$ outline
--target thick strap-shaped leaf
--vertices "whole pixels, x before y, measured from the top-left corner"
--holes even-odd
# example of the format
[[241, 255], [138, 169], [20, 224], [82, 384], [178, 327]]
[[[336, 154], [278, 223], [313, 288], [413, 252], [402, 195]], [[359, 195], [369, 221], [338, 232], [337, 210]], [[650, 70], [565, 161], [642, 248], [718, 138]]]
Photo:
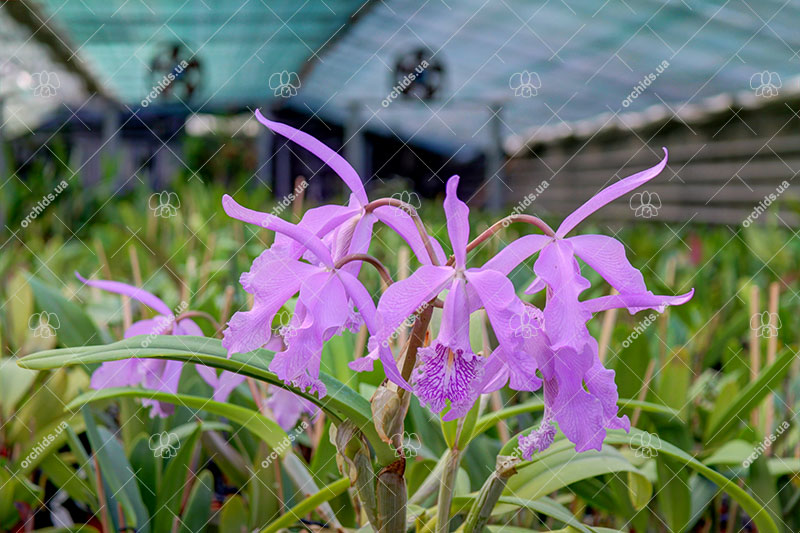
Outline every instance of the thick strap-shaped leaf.
[[235, 372], [285, 388], [315, 403], [336, 421], [349, 420], [358, 426], [375, 450], [378, 461], [381, 465], [388, 465], [396, 459], [394, 450], [379, 438], [371, 419], [372, 415], [368, 401], [356, 392], [337, 380], [323, 373], [320, 378], [327, 388], [328, 395], [321, 399], [286, 385], [268, 368], [273, 356], [272, 352], [260, 349], [244, 354], [234, 354], [229, 358], [219, 339], [189, 336], [137, 336], [106, 345], [43, 351], [21, 358], [18, 364], [25, 368], [42, 370], [74, 365], [85, 365], [123, 359], [131, 357], [175, 360], [203, 364], [212, 367]]

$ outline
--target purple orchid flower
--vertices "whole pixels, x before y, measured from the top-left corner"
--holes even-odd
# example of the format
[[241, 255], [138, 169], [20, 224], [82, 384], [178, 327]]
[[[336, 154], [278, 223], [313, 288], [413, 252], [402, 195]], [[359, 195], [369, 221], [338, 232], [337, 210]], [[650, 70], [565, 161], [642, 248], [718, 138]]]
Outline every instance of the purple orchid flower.
[[[335, 151], [308, 134], [284, 124], [268, 120], [257, 110], [255, 114], [258, 121], [273, 131], [298, 144], [319, 158], [337, 173], [351, 192], [350, 200], [347, 206], [335, 205], [326, 205], [310, 209], [306, 212], [298, 225], [324, 240], [329, 246], [334, 262], [347, 254], [364, 253], [368, 250], [376, 220], [383, 222], [404, 239], [422, 264], [432, 264], [412, 217], [402, 209], [391, 205], [378, 206], [367, 213], [365, 208], [369, 202], [361, 179], [351, 165]], [[287, 248], [290, 256], [300, 256], [304, 250], [303, 245], [289, 236], [278, 234], [274, 245]], [[445, 262], [444, 254], [438, 242], [429, 237], [438, 261]], [[359, 263], [345, 267], [350, 272], [357, 275]]]
[[[230, 353], [245, 353], [275, 341], [271, 326], [275, 315], [290, 298], [299, 293], [299, 297], [292, 320], [283, 336], [285, 349], [276, 353], [269, 368], [288, 385], [316, 393], [321, 399], [326, 393], [326, 389], [319, 377], [323, 343], [346, 329], [355, 330], [362, 321], [371, 333], [377, 331], [377, 320], [375, 306], [367, 290], [353, 274], [342, 268], [336, 268], [333, 257], [325, 243], [307, 229], [287, 222], [271, 214], [254, 211], [240, 205], [226, 194], [223, 199], [223, 206], [227, 214], [233, 218], [275, 231], [299, 243], [318, 260], [319, 264], [306, 263], [287, 253], [287, 246], [276, 245], [264, 251], [254, 262], [250, 271], [242, 274], [240, 281], [245, 291], [255, 296], [252, 310], [235, 313], [224, 332], [223, 345]], [[390, 350], [386, 346], [377, 351], [388, 377], [402, 387], [411, 388], [400, 375]], [[354, 316], [353, 307], [359, 310]]]
[[226, 402], [228, 398], [235, 388], [239, 386], [247, 377], [243, 375], [235, 372], [223, 371], [218, 375], [216, 369], [202, 364], [198, 364], [194, 367], [201, 377], [213, 390], [213, 400], [220, 402]]
[[[692, 297], [694, 291], [678, 296], [655, 295], [646, 288], [642, 274], [627, 261], [623, 244], [612, 238], [600, 235], [565, 236], [589, 215], [603, 206], [647, 182], [662, 171], [667, 161], [665, 148], [665, 158], [656, 166], [619, 181], [599, 193], [566, 218], [552, 237], [544, 235], [527, 235], [511, 243], [483, 266], [506, 275], [524, 260], [539, 252], [534, 268], [537, 277], [526, 292], [530, 294], [546, 289], [547, 301], [543, 312], [530, 325], [533, 333], [524, 344], [524, 351], [533, 355], [544, 382], [545, 411], [541, 427], [529, 435], [520, 437], [519, 442], [523, 457], [529, 459], [534, 451], [542, 451], [550, 445], [555, 435], [554, 420], [578, 451], [601, 448], [607, 428], [630, 429], [628, 416], [617, 417], [617, 393], [613, 371], [604, 368], [597, 355], [597, 344], [585, 325], [595, 312], [623, 307], [633, 313], [649, 308], [662, 312], [667, 305], [681, 305]], [[620, 294], [584, 301], [578, 299], [591, 284], [582, 275], [576, 258], [580, 258], [613, 286]], [[499, 368], [507, 365], [502, 352], [493, 355], [487, 365]], [[530, 386], [538, 386], [538, 377]]]
[[314, 420], [320, 412], [320, 409], [310, 401], [280, 387], [274, 386], [270, 387], [271, 394], [267, 402], [267, 406], [272, 412], [278, 425], [287, 432], [296, 426], [299, 420], [303, 414], [311, 415]]
[[[124, 360], [105, 362], [91, 375], [90, 386], [96, 390], [114, 387], [127, 387], [139, 385], [161, 392], [176, 393], [184, 364], [178, 361], [130, 358]], [[202, 330], [192, 319], [184, 318], [179, 320], [165, 303], [154, 295], [144, 290], [121, 282], [105, 280], [90, 280], [83, 277], [76, 271], [77, 278], [84, 284], [110, 292], [127, 296], [145, 305], [158, 313], [156, 317], [135, 322], [124, 332], [124, 339], [140, 335], [188, 335], [203, 336]], [[153, 407], [150, 412], [151, 416], [167, 417], [174, 412], [174, 405], [143, 398], [142, 404]]]
[[441, 412], [449, 400], [451, 409], [444, 416], [444, 420], [452, 420], [463, 416], [471, 408], [480, 392], [477, 386], [482, 380], [485, 358], [473, 352], [469, 339], [469, 324], [470, 308], [484, 307], [501, 346], [516, 354], [520, 340], [514, 335], [511, 325], [523, 312], [523, 304], [515, 294], [513, 286], [506, 276], [492, 269], [480, 268], [466, 269], [466, 257], [469, 234], [469, 207], [457, 197], [458, 176], [452, 176], [447, 183], [444, 205], [448, 231], [454, 255], [454, 266], [423, 265], [411, 276], [390, 286], [382, 296], [377, 310], [381, 321], [380, 332], [369, 341], [372, 348], [386, 345], [390, 336], [412, 313], [424, 307], [444, 289], [449, 289], [444, 303], [440, 331], [432, 344], [417, 351], [420, 363], [412, 377], [415, 395], [435, 413]]

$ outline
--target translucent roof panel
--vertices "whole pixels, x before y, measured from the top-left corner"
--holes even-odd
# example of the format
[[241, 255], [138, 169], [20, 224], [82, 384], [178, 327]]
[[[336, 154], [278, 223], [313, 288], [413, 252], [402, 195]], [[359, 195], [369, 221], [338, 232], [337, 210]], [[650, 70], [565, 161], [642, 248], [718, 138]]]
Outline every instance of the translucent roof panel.
[[[348, 33], [327, 49], [291, 103], [300, 109], [308, 107], [325, 117], [343, 121], [354, 108], [369, 120], [369, 129], [394, 132], [403, 138], [446, 145], [450, 151], [488, 141], [492, 103], [502, 107], [501, 135], [505, 137], [524, 136], [556, 127], [569, 130], [574, 123], [606, 113], [610, 121], [617, 114], [661, 106], [669, 113], [721, 93], [759, 90], [770, 84], [783, 90], [800, 65], [799, 3], [782, 0], [751, 2], [681, 1], [627, 1], [553, 0], [547, 2], [522, 0], [473, 0], [420, 2], [397, 0], [376, 3]], [[438, 96], [429, 102], [394, 100], [383, 106], [392, 86], [392, 72], [399, 57], [426, 46], [443, 66], [443, 86]]]
[[63, 103], [72, 103], [85, 100], [87, 93], [82, 80], [74, 72], [64, 68], [63, 64], [53, 59], [47, 47], [37, 42], [32, 36], [30, 30], [13, 19], [4, 8], [0, 7], [0, 127], [5, 138], [31, 133], [50, 113], [63, 108]]
[[[124, 104], [136, 105], [143, 101], [172, 69], [172, 65], [186, 59], [187, 67], [173, 91], [156, 91], [157, 104], [179, 100], [193, 109], [213, 110], [268, 101], [281, 86], [298, 87], [296, 80], [307, 58], [313, 57], [328, 40], [341, 31], [362, 2], [347, 0], [326, 0], [322, 2], [276, 2], [241, 0], [217, 2], [161, 0], [157, 2], [117, 0], [83, 0], [79, 2], [45, 0], [43, 4], [51, 18], [48, 23], [67, 35], [93, 75]], [[191, 96], [184, 90], [191, 86]], [[283, 82], [279, 78], [284, 70]]]

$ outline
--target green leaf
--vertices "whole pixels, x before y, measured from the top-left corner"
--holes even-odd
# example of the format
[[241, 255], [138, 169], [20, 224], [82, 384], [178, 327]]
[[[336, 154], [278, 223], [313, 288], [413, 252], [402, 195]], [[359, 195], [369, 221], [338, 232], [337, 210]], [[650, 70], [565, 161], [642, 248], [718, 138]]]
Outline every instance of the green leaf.
[[[101, 474], [111, 492], [106, 494], [107, 501], [111, 496], [121, 504], [127, 525], [134, 527], [139, 531], [146, 533], [150, 531], [150, 523], [147, 511], [142, 501], [135, 479], [135, 475], [123, 451], [122, 447], [115, 437], [104, 427], [97, 427], [93, 417], [88, 408], [84, 407], [83, 414], [86, 426], [86, 433], [94, 455], [99, 466]], [[111, 508], [110, 513], [115, 515], [115, 509]]]
[[[173, 527], [173, 522], [179, 514], [185, 488], [192, 476], [192, 460], [200, 433], [200, 426], [197, 425], [194, 432], [183, 442], [169, 440], [170, 444], [175, 443], [178, 447], [177, 451], [171, 448], [161, 455], [168, 457], [174, 453], [168, 462], [157, 491], [156, 513], [153, 518], [153, 526], [155, 531], [171, 531]], [[159, 446], [150, 446], [160, 450]], [[160, 435], [154, 435], [151, 439]]]
[[[501, 421], [521, 414], [539, 412], [544, 409], [544, 405], [541, 399], [536, 399], [527, 402], [486, 414], [479, 418], [472, 434], [473, 437], [483, 433]], [[679, 414], [676, 410], [666, 406], [643, 401], [624, 399], [619, 399], [618, 404], [622, 410], [630, 412], [637, 408], [641, 409], [643, 412], [658, 413], [677, 418]]]
[[324, 487], [316, 493], [306, 498], [292, 508], [286, 513], [263, 529], [261, 533], [273, 533], [281, 529], [288, 527], [301, 519], [311, 512], [322, 503], [327, 502], [345, 492], [350, 485], [350, 478], [342, 478]]
[[66, 346], [82, 346], [92, 343], [97, 343], [103, 340], [98, 330], [92, 321], [80, 306], [64, 297], [59, 291], [45, 284], [34, 276], [28, 275], [28, 281], [32, 289], [37, 306], [40, 310], [53, 314], [57, 317], [58, 323], [56, 334], [60, 342]]
[[84, 503], [94, 507], [96, 506], [96, 499], [92, 489], [85, 480], [81, 479], [76, 469], [66, 463], [60, 454], [49, 454], [40, 464], [40, 468], [53, 484], [66, 492], [72, 500]]
[[214, 483], [213, 476], [208, 470], [203, 470], [195, 481], [181, 518], [181, 524], [180, 533], [196, 533], [204, 531], [208, 528], [211, 511], [211, 504], [212, 500]]
[[17, 357], [0, 358], [0, 418], [7, 420], [10, 418], [18, 403], [26, 393], [38, 374], [37, 373], [21, 368], [17, 364]]
[[634, 492], [643, 496], [647, 493], [647, 487], [650, 483], [641, 471], [632, 464], [615, 448], [605, 445], [601, 451], [592, 450], [584, 452], [576, 452], [573, 444], [561, 436], [546, 452], [534, 456], [533, 461], [523, 462], [517, 468], [518, 474], [509, 479], [504, 494], [527, 499], [535, 500], [578, 481], [606, 474], [627, 472], [636, 477]]
[[219, 529], [221, 533], [247, 533], [252, 529], [248, 527], [247, 512], [243, 499], [240, 496], [236, 495], [227, 499], [223, 505], [221, 511]]
[[85, 393], [76, 398], [68, 405], [66, 409], [73, 409], [89, 403], [105, 400], [129, 397], [134, 398], [146, 398], [178, 405], [192, 409], [203, 410], [229, 419], [247, 428], [283, 457], [292, 448], [286, 444], [287, 440], [286, 432], [275, 422], [255, 411], [238, 405], [218, 402], [202, 397], [183, 394], [174, 394], [144, 389], [124, 388], [109, 388]]
[[321, 374], [320, 378], [327, 388], [327, 396], [322, 399], [295, 388], [286, 386], [277, 376], [268, 369], [274, 353], [261, 349], [247, 353], [228, 356], [219, 339], [188, 336], [159, 336], [154, 339], [142, 335], [107, 345], [44, 351], [21, 358], [18, 364], [24, 368], [42, 370], [72, 365], [98, 363], [134, 357], [176, 360], [204, 364], [212, 367], [235, 372], [285, 388], [315, 403], [336, 421], [347, 419], [356, 424], [374, 448], [380, 465], [388, 465], [396, 459], [394, 449], [380, 439], [374, 426], [369, 402], [355, 391], [337, 380], [325, 374]]
[[749, 383], [724, 410], [713, 415], [713, 420], [707, 425], [704, 438], [707, 445], [712, 446], [724, 441], [738, 425], [747, 419], [751, 410], [758, 407], [765, 396], [776, 388], [790, 368], [792, 362], [796, 356], [795, 352], [787, 347], [773, 364], [763, 369], [756, 380]]
[[748, 515], [752, 517], [760, 533], [778, 533], [777, 527], [771, 518], [763, 510], [761, 505], [733, 481], [703, 464], [682, 450], [662, 439], [655, 442], [645, 432], [632, 427], [629, 435], [620, 430], [608, 430], [605, 442], [609, 444], [629, 445], [634, 441], [638, 447], [649, 449], [654, 454], [664, 454], [677, 460], [694, 470], [716, 484], [723, 491], [727, 492], [742, 508]]

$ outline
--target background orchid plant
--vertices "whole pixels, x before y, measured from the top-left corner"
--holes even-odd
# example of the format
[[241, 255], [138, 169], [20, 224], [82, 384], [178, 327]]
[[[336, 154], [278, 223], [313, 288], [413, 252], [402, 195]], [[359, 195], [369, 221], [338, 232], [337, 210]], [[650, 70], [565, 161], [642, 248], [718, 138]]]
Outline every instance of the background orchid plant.
[[[226, 194], [221, 203], [229, 217], [275, 233], [273, 244], [262, 251], [239, 281], [253, 304], [235, 313], [222, 328], [206, 314], [180, 307], [174, 312], [155, 295], [122, 282], [80, 279], [86, 285], [126, 296], [155, 311], [156, 317], [129, 324], [122, 341], [110, 345], [35, 353], [20, 362], [31, 369], [100, 362], [90, 381], [94, 392], [78, 400], [87, 403], [135, 389], [152, 416], [165, 417], [172, 409], [170, 398], [189, 400], [178, 389], [185, 363], [194, 363], [197, 372], [213, 391], [210, 399], [196, 405], [246, 427], [264, 440], [307, 497], [263, 529], [275, 532], [314, 512], [329, 526], [342, 527], [328, 502], [351, 487], [357, 524], [379, 531], [451, 531], [457, 524], [465, 532], [481, 531], [509, 498], [516, 472], [556, 455], [600, 452], [606, 443], [627, 444], [644, 437], [621, 411], [614, 371], [605, 367], [588, 324], [595, 314], [614, 309], [658, 311], [690, 301], [693, 291], [677, 296], [657, 295], [647, 289], [642, 274], [627, 261], [624, 243], [604, 235], [569, 235], [587, 216], [656, 177], [666, 166], [667, 156], [655, 166], [611, 184], [565, 218], [555, 230], [536, 216], [518, 213], [500, 220], [470, 240], [469, 208], [459, 195], [459, 176], [448, 179], [443, 205], [450, 256], [412, 206], [394, 197], [369, 200], [361, 178], [342, 157], [310, 135], [255, 114], [262, 124], [314, 154], [338, 173], [351, 193], [348, 205], [326, 205], [310, 209], [296, 224], [241, 204]], [[480, 491], [467, 497], [457, 495], [458, 473], [466, 448], [474, 437], [487, 429], [487, 404], [490, 395], [501, 388], [542, 394], [529, 410], [543, 413], [536, 425], [513, 436], [496, 454], [497, 460]], [[342, 479], [320, 489], [292, 451], [295, 425], [304, 415], [312, 415], [315, 427], [326, 416]], [[411, 488], [407, 479], [407, 463], [417, 448], [404, 427], [412, 401], [429, 411], [431, 424], [438, 419], [448, 448], [433, 469]], [[380, 373], [381, 384], [370, 392], [353, 390], [326, 374], [325, 347], [344, 333], [365, 331], [365, 342], [348, 366], [355, 372]], [[369, 254], [377, 223], [384, 224], [407, 244], [420, 266], [396, 281], [381, 261]], [[474, 250], [502, 240], [503, 229], [511, 223], [524, 224], [533, 231], [507, 243], [481, 265], [473, 265]], [[739, 497], [738, 487], [675, 448], [674, 456]], [[531, 257], [535, 280], [520, 296], [508, 276]], [[609, 296], [580, 299], [590, 286], [589, 269], [612, 286]], [[252, 415], [225, 406], [235, 390], [249, 396], [257, 408]], [[209, 318], [222, 341], [204, 337], [194, 318]], [[578, 529], [555, 502], [545, 512]], [[375, 274], [380, 276], [381, 290], [373, 293], [364, 279]], [[477, 343], [471, 325], [478, 323], [484, 331]], [[528, 295], [545, 305], [535, 307]]]

